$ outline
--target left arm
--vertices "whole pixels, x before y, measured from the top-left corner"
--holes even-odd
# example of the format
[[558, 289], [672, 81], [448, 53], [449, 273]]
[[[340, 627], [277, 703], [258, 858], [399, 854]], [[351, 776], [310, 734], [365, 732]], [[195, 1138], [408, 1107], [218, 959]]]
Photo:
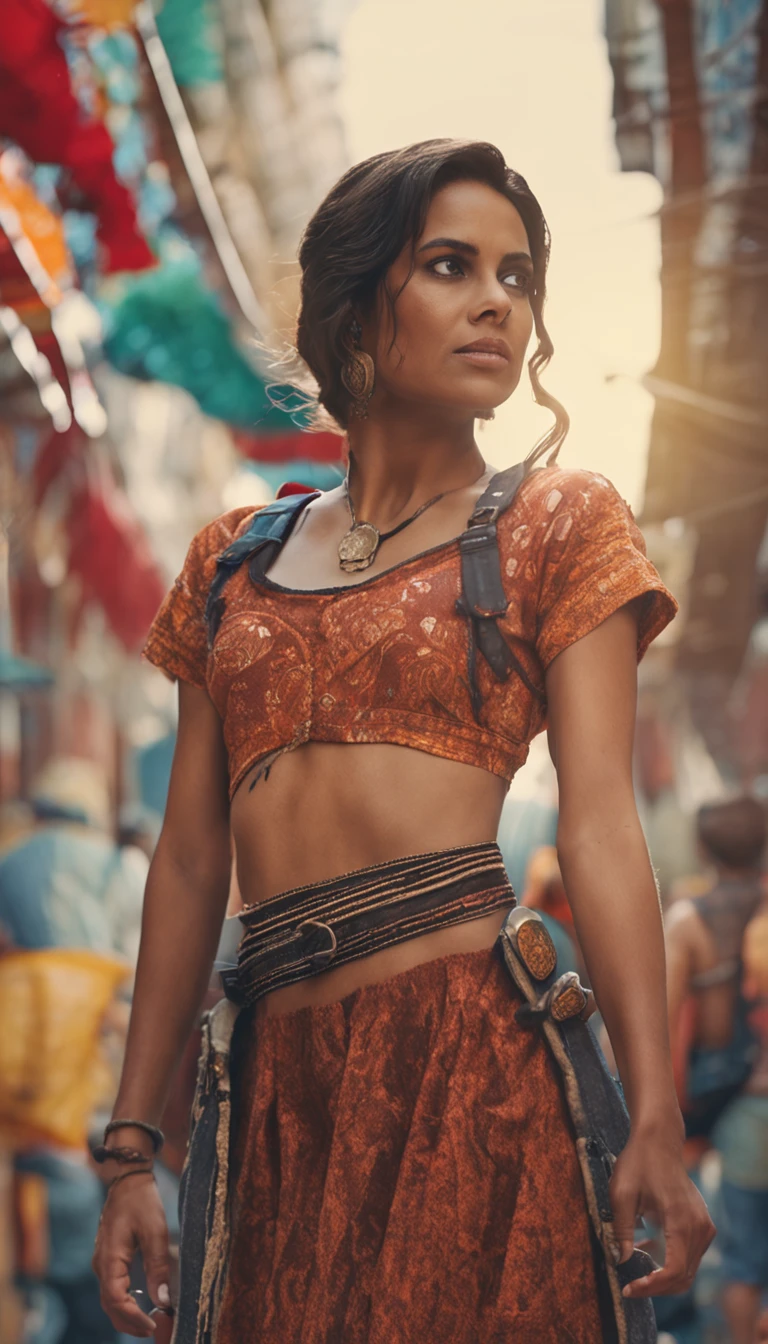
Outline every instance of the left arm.
[[628, 1296], [681, 1292], [688, 1287], [714, 1231], [706, 1207], [685, 1173], [682, 1157], [684, 1131], [674, 1088], [668, 1033], [664, 941], [658, 894], [634, 799], [632, 762], [637, 680], [637, 628], [633, 604], [628, 604], [558, 654], [549, 665], [546, 676], [551, 750], [558, 774], [560, 802], [557, 848], [566, 888], [592, 986], [611, 1039], [630, 1112], [631, 1136], [615, 1167], [611, 1185], [614, 1225], [623, 1261], [631, 1254], [637, 1214], [650, 1213], [664, 1229], [667, 1247], [665, 1267], [625, 1289]]

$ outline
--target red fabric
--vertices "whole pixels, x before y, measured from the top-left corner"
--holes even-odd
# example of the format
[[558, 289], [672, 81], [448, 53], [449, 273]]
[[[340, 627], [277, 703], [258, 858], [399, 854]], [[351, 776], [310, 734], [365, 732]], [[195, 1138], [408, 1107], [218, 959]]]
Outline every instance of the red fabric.
[[73, 501], [68, 520], [70, 543], [69, 570], [80, 577], [85, 598], [97, 600], [104, 609], [114, 633], [128, 651], [136, 650], [144, 638], [162, 594], [164, 585], [140, 525], [132, 513], [126, 497], [114, 487], [106, 493], [88, 482]]
[[105, 271], [142, 270], [155, 264], [155, 259], [138, 229], [132, 195], [117, 179], [112, 162], [113, 144], [104, 124], [86, 119], [72, 90], [66, 59], [58, 39], [63, 26], [45, 0], [2, 0], [2, 41], [0, 45], [0, 134], [16, 142], [36, 163], [56, 163], [68, 169], [72, 181], [82, 194], [84, 207], [97, 214], [97, 236], [105, 249]]
[[242, 455], [250, 460], [266, 463], [281, 463], [299, 459], [336, 464], [345, 458], [345, 441], [342, 436], [328, 432], [313, 432], [297, 430], [287, 434], [270, 434], [260, 435], [238, 430], [235, 434], [235, 442]]
[[291, 482], [284, 482], [279, 488], [275, 497], [279, 499], [296, 494], [311, 494], [315, 492], [315, 487], [299, 482], [289, 481]]
[[87, 442], [84, 432], [74, 420], [65, 432], [52, 431], [45, 441], [41, 444], [36, 453], [33, 471], [34, 498], [35, 505], [39, 507], [48, 489], [64, 466], [84, 457]]
[[596, 1344], [601, 1336], [588, 1216], [572, 1132], [548, 1050], [540, 1034], [520, 1028], [513, 1017], [519, 1000], [497, 951], [489, 950], [439, 958], [325, 1005], [238, 1023], [233, 1064], [232, 1240], [229, 1277], [216, 1334], [217, 1344], [330, 1344], [479, 1344]]

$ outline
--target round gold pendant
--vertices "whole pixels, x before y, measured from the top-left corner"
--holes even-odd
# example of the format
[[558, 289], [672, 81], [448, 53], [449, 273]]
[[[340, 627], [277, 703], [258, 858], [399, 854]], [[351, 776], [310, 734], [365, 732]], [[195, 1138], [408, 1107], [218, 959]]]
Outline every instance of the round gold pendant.
[[380, 534], [374, 525], [365, 522], [356, 525], [343, 536], [339, 544], [338, 551], [340, 567], [346, 572], [354, 572], [369, 567], [374, 560], [380, 539]]

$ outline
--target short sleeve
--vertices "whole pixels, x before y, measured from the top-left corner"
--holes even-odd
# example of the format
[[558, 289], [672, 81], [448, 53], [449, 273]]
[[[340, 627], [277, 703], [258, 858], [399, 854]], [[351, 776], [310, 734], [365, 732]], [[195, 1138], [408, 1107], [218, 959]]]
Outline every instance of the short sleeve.
[[174, 680], [179, 679], [205, 690], [208, 653], [208, 641], [205, 613], [208, 592], [216, 572], [216, 560], [237, 535], [241, 525], [253, 516], [253, 508], [241, 508], [224, 515], [200, 530], [192, 540], [182, 570], [164, 600], [151, 626], [142, 655]]
[[629, 508], [609, 481], [592, 472], [559, 470], [539, 485], [542, 534], [539, 564], [536, 650], [542, 666], [546, 669], [558, 653], [600, 625], [609, 616], [636, 597], [645, 598], [639, 607], [638, 634], [638, 662], [656, 637], [673, 618], [679, 607], [646, 554], [645, 542]]

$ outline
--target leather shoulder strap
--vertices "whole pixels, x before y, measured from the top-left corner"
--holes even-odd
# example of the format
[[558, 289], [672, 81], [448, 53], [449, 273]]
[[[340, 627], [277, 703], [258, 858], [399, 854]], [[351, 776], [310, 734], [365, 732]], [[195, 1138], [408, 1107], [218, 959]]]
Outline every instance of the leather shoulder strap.
[[512, 504], [523, 480], [529, 473], [524, 461], [494, 475], [482, 495], [477, 502], [468, 523], [468, 527], [497, 522], [497, 518]]
[[321, 493], [316, 491], [285, 496], [256, 511], [246, 531], [218, 556], [216, 572], [208, 593], [205, 611], [209, 648], [213, 642], [225, 608], [223, 590], [228, 580], [244, 562], [258, 556], [261, 574], [254, 574], [253, 578], [262, 577], [271, 564], [292, 530], [301, 511]]
[[511, 506], [529, 470], [523, 462], [494, 475], [474, 508], [466, 529], [459, 539], [462, 591], [456, 608], [469, 621], [468, 673], [473, 710], [477, 718], [482, 703], [476, 675], [476, 650], [481, 651], [498, 679], [505, 682], [514, 668], [527, 687], [538, 699], [543, 700], [542, 691], [533, 685], [527, 673], [498, 629], [497, 619], [505, 614], [508, 606], [502, 578], [497, 529], [498, 517]]

